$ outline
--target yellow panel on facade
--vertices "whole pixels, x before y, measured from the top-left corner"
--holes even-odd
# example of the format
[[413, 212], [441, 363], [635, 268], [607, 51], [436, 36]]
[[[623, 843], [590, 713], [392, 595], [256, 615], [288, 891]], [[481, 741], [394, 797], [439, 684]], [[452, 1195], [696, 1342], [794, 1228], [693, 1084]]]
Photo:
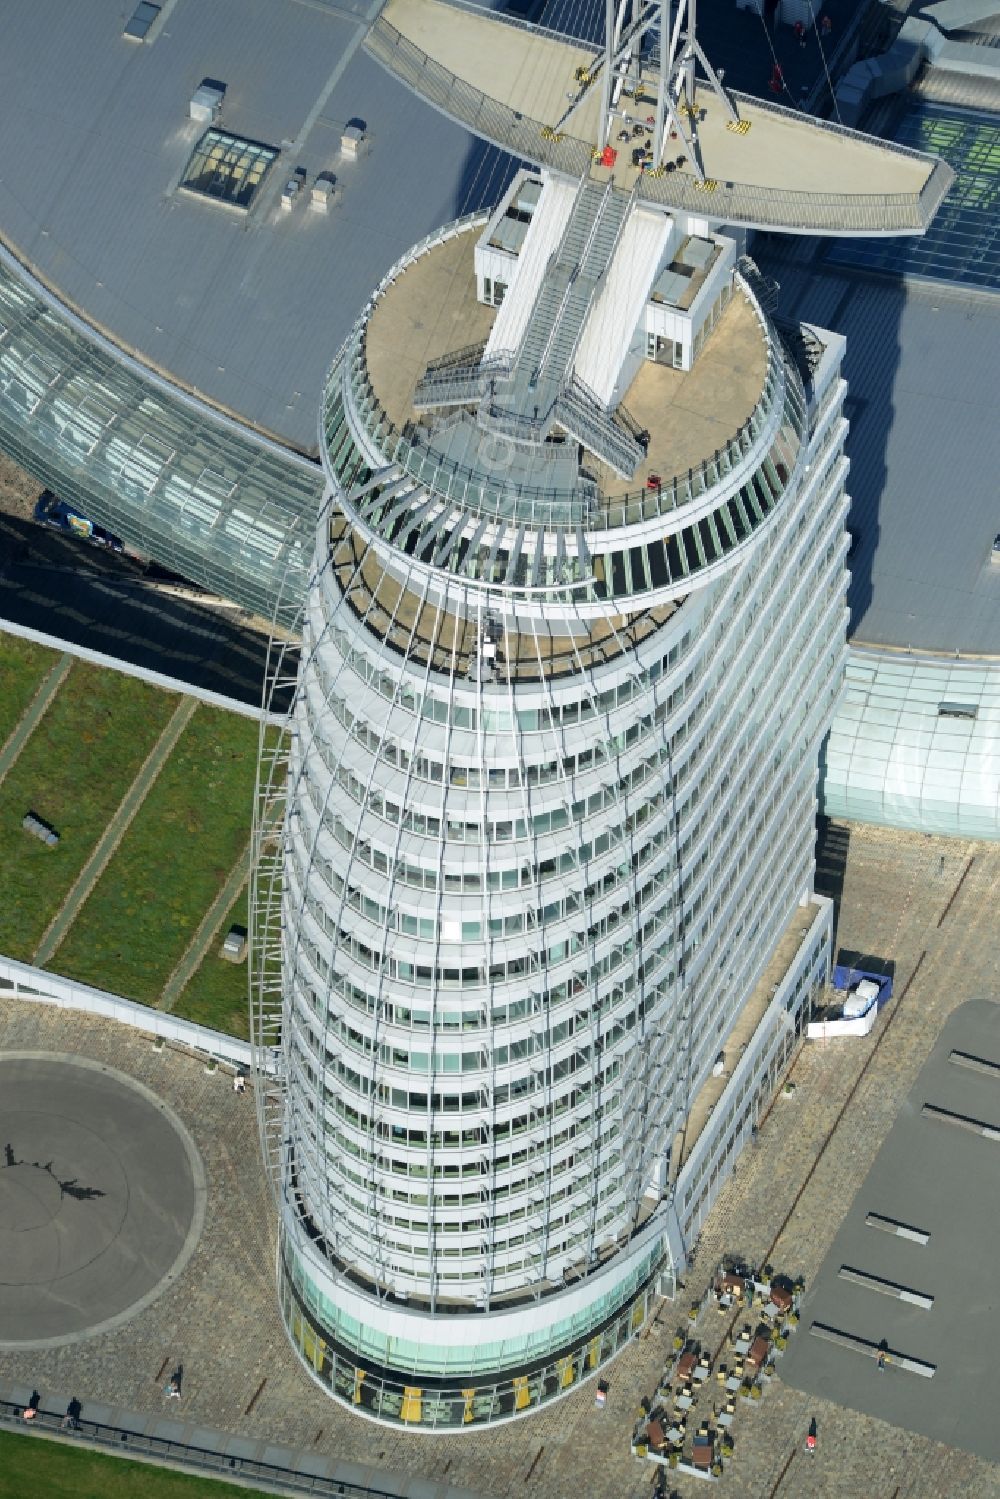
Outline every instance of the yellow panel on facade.
[[512, 1379], [512, 1383], [515, 1393], [515, 1410], [524, 1410], [530, 1403], [530, 1395], [527, 1376], [517, 1376]]
[[597, 1367], [599, 1360], [601, 1344], [601, 1337], [598, 1335], [590, 1340], [588, 1347], [587, 1360], [587, 1367], [592, 1369]]
[[355, 1376], [353, 1398], [353, 1404], [361, 1404], [361, 1388], [365, 1378], [365, 1371], [355, 1368]]
[[557, 1361], [557, 1369], [559, 1373], [561, 1387], [565, 1389], [573, 1384], [575, 1376], [574, 1359], [572, 1354]]
[[302, 1345], [304, 1356], [310, 1361], [317, 1372], [322, 1370], [325, 1351], [325, 1345], [323, 1341], [307, 1323], [303, 1328]]
[[632, 1331], [638, 1330], [641, 1326], [644, 1320], [645, 1312], [645, 1306], [644, 1299], [639, 1299], [633, 1306], [631, 1317], [631, 1325]]
[[422, 1389], [415, 1387], [404, 1387], [400, 1413], [400, 1418], [403, 1422], [416, 1423], [421, 1422], [422, 1406]]
[[463, 1423], [468, 1424], [474, 1419], [473, 1404], [476, 1393], [475, 1389], [466, 1389], [462, 1391], [465, 1403], [464, 1408]]

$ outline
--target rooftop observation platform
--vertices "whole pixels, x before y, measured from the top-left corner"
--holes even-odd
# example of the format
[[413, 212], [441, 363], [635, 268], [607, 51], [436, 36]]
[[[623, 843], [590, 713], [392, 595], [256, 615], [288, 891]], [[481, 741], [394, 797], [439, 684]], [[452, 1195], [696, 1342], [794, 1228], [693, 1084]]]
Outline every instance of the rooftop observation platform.
[[[731, 95], [746, 131], [734, 133], [721, 102], [706, 86], [696, 91], [697, 133], [706, 181], [701, 182], [689, 164], [659, 176], [633, 168], [630, 158], [621, 154], [612, 171], [617, 183], [630, 190], [637, 181], [640, 198], [719, 221], [801, 233], [877, 235], [920, 234], [926, 229], [952, 181], [952, 171], [939, 159], [743, 95]], [[595, 51], [579, 42], [493, 12], [459, 6], [447, 0], [389, 0], [365, 41], [371, 54], [441, 112], [517, 156], [580, 177], [588, 170], [599, 135], [600, 79], [581, 91], [576, 71], [594, 72]], [[627, 104], [641, 120], [649, 115], [656, 99], [641, 92]], [[580, 102], [564, 120], [571, 99], [579, 94]]]
[[[698, 469], [742, 429], [762, 399], [768, 368], [768, 350], [763, 328], [749, 299], [736, 290], [689, 373], [649, 360], [643, 361], [622, 402], [634, 424], [650, 435], [645, 457], [632, 477], [625, 479], [587, 453], [583, 467], [596, 480], [604, 509], [646, 490], [650, 476], [658, 476], [663, 493], [672, 478]], [[412, 399], [429, 362], [486, 341], [496, 310], [477, 301], [473, 250], [481, 226], [475, 225], [427, 251], [403, 271], [378, 301], [367, 326], [366, 349], [368, 374], [375, 396], [395, 428], [419, 421]]]

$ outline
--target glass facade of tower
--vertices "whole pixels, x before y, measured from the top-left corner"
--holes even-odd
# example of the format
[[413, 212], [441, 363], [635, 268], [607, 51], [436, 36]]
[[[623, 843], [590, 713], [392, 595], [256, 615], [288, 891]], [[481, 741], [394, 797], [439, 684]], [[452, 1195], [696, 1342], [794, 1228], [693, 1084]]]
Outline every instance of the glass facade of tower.
[[836, 349], [804, 380], [746, 281], [737, 275], [710, 343], [751, 327], [761, 378], [749, 418], [695, 468], [629, 495], [535, 494], [442, 456], [419, 423], [399, 424], [379, 390], [368, 343], [381, 298], [468, 227], [459, 224], [417, 248], [385, 279], [329, 377], [322, 418], [330, 502], [321, 522], [290, 741], [280, 901], [262, 920], [282, 961], [282, 1100], [270, 1152], [282, 1188], [281, 1298], [289, 1333], [309, 1367], [335, 1396], [380, 1419], [420, 1427], [460, 1427], [509, 1418], [569, 1389], [622, 1348], [676, 1272], [825, 973], [830, 924], [807, 908], [800, 947], [696, 1153], [679, 1143], [695, 1099], [811, 888], [817, 755], [842, 683], [845, 653], [845, 428]]

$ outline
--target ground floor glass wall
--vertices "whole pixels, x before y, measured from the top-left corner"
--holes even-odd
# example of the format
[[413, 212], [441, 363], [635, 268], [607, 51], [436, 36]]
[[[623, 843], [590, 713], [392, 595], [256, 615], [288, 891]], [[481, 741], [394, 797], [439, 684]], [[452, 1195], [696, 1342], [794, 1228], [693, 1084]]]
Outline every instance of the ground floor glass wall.
[[[656, 1269], [639, 1291], [604, 1325], [557, 1356], [503, 1374], [464, 1378], [460, 1384], [411, 1376], [414, 1382], [336, 1349], [306, 1303], [307, 1287], [299, 1274], [293, 1278], [283, 1254], [279, 1267], [279, 1294], [286, 1327], [297, 1351], [319, 1380], [336, 1398], [383, 1422], [438, 1429], [500, 1422], [525, 1414], [571, 1390], [613, 1358], [643, 1328], [657, 1298], [662, 1255], [656, 1255]], [[489, 1335], [488, 1323], [484, 1325], [484, 1337]]]

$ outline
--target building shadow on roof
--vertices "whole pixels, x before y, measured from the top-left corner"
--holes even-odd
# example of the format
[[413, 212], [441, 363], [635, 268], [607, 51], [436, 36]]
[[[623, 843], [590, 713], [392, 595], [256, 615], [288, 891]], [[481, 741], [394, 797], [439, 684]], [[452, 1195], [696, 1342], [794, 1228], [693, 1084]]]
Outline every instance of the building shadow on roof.
[[817, 821], [815, 889], [817, 893], [831, 899], [834, 907], [833, 928], [833, 949], [836, 950], [839, 928], [839, 918], [843, 896], [850, 840], [850, 825], [821, 816]]
[[452, 216], [456, 217], [493, 208], [499, 200], [521, 163], [507, 153], [485, 142], [472, 137], [465, 162], [455, 187], [452, 206]]
[[887, 449], [897, 410], [895, 383], [900, 361], [900, 323], [908, 292], [900, 276], [873, 276], [829, 264], [824, 241], [779, 242], [779, 236], [756, 236], [752, 250], [764, 273], [779, 282], [779, 314], [843, 335], [846, 341], [842, 372], [847, 384], [844, 414], [850, 424], [844, 449], [851, 465], [845, 482], [851, 505], [847, 516], [850, 624], [849, 634], [863, 633], [863, 622], [873, 598], [873, 564], [881, 536], [880, 512], [887, 481]]
[[[248, 627], [238, 610], [231, 613], [198, 601], [193, 586], [153, 568], [145, 574], [127, 558], [92, 557], [87, 542], [66, 538], [33, 521], [5, 514], [0, 517], [0, 611], [2, 619], [129, 663], [229, 697], [256, 709], [261, 705], [268, 641], [260, 631]], [[287, 701], [275, 702], [276, 712], [288, 707]]]

